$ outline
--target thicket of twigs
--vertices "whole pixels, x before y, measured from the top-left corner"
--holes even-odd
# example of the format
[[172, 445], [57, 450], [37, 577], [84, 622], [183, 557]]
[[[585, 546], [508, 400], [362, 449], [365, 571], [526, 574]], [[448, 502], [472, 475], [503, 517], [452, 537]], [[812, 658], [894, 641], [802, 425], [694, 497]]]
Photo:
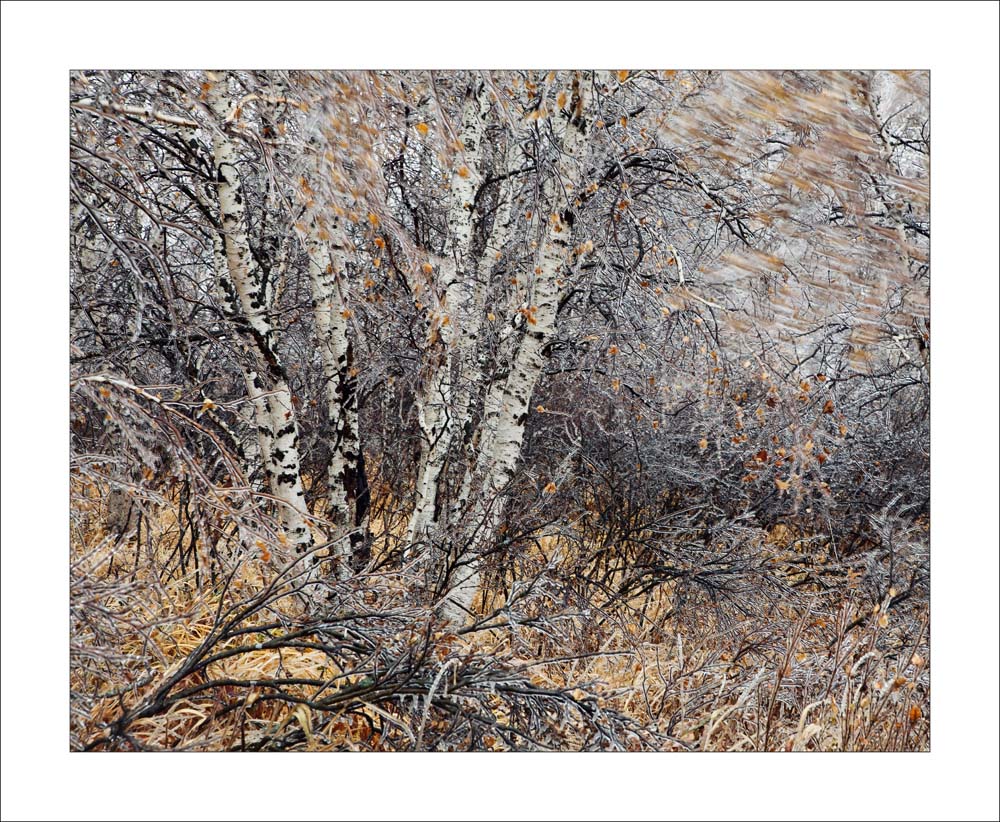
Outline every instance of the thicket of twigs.
[[[216, 72], [75, 72], [71, 85], [71, 749], [92, 751], [439, 750], [926, 750], [930, 734], [929, 566], [929, 292], [926, 75], [856, 72]], [[316, 542], [293, 563], [274, 466], [292, 454], [289, 477]], [[490, 393], [503, 384], [531, 394], [525, 410], [504, 422], [517, 454], [474, 450], [492, 437]], [[480, 591], [464, 624], [440, 617], [455, 572], [441, 558], [478, 563]], [[420, 476], [427, 477], [428, 539], [406, 543]], [[349, 475], [354, 518], [330, 515], [331, 487]], [[573, 234], [564, 256], [552, 264], [560, 233]], [[324, 349], [337, 322], [343, 355]], [[461, 321], [476, 328], [468, 338], [450, 336]], [[451, 201], [471, 180], [470, 201]]]
[[[928, 561], [926, 508], [907, 513], [922, 490], [886, 483], [838, 488], [797, 510], [778, 493], [757, 504], [772, 515], [751, 520], [725, 508], [725, 476], [713, 474], [708, 487], [651, 487], [643, 481], [659, 456], [653, 445], [596, 440], [553, 495], [525, 486], [490, 561], [477, 620], [452, 633], [433, 615], [434, 593], [417, 561], [403, 561], [397, 538], [406, 510], [373, 469], [372, 559], [367, 569], [346, 581], [304, 581], [305, 561], [277, 574], [266, 560], [281, 544], [280, 528], [198, 414], [199, 404], [174, 398], [174, 392], [82, 378], [73, 387], [77, 412], [124, 436], [117, 454], [73, 456], [71, 747], [80, 750], [647, 750], [918, 750], [929, 745]], [[134, 485], [108, 479], [115, 461], [144, 459], [154, 463]], [[167, 442], [177, 462], [166, 482], [155, 452]], [[703, 458], [697, 443], [685, 455], [668, 446], [660, 458], [693, 462]], [[254, 529], [256, 551], [246, 551], [240, 525]]]

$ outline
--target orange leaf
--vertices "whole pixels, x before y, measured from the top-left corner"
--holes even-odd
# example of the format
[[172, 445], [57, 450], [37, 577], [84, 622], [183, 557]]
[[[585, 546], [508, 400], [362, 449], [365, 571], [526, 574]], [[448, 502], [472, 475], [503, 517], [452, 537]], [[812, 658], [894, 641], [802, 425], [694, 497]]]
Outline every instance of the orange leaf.
[[429, 131], [428, 125], [422, 122], [417, 124], [416, 124], [415, 128], [421, 136], [426, 136]]

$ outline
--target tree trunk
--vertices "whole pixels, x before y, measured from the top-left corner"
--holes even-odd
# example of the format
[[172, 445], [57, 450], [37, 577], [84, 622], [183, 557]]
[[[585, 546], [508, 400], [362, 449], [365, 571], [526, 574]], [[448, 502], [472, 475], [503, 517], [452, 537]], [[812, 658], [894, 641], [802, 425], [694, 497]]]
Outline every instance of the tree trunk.
[[353, 346], [349, 334], [350, 313], [342, 281], [349, 242], [340, 219], [330, 208], [321, 213], [314, 199], [316, 193], [310, 189], [304, 192], [308, 198], [303, 223], [297, 225], [308, 255], [318, 350], [322, 362], [330, 454], [327, 470], [328, 517], [335, 527], [333, 536], [338, 576], [343, 579], [350, 575], [352, 567], [364, 562], [362, 552], [366, 541], [368, 496], [359, 431], [355, 368], [353, 362]]
[[583, 249], [573, 249], [574, 203], [582, 175], [587, 143], [589, 90], [578, 72], [572, 80], [566, 120], [562, 127], [561, 153], [553, 175], [545, 183], [543, 197], [549, 208], [548, 231], [538, 251], [528, 320], [506, 381], [488, 391], [475, 475], [479, 490], [472, 507], [463, 539], [455, 542], [456, 554], [452, 559], [454, 570], [441, 610], [443, 616], [455, 624], [463, 621], [471, 610], [479, 584], [479, 555], [495, 534], [502, 517], [506, 500], [505, 490], [518, 464], [532, 394], [544, 367], [544, 348], [555, 333], [557, 309], [568, 262]]
[[270, 492], [277, 502], [284, 536], [298, 555], [313, 546], [300, 471], [297, 423], [284, 369], [277, 352], [275, 333], [269, 314], [268, 289], [250, 249], [245, 220], [245, 203], [235, 146], [225, 133], [236, 103], [228, 95], [228, 74], [211, 72], [209, 76], [208, 103], [219, 122], [219, 132], [213, 136], [213, 155], [226, 265], [232, 289], [226, 288], [229, 309], [236, 320], [253, 359], [253, 369], [247, 374], [246, 383], [255, 414], [260, 454]]
[[415, 503], [408, 527], [406, 542], [411, 557], [419, 547], [432, 547], [438, 545], [437, 526], [440, 513], [437, 503], [443, 471], [452, 446], [457, 425], [464, 422], [469, 393], [462, 384], [462, 366], [473, 358], [480, 311], [473, 303], [476, 293], [470, 257], [475, 211], [475, 194], [480, 181], [486, 119], [492, 103], [485, 85], [477, 77], [467, 91], [462, 120], [461, 142], [462, 154], [454, 164], [451, 177], [451, 196], [448, 211], [448, 245], [439, 263], [438, 280], [443, 291], [440, 312], [432, 318], [429, 345], [432, 352], [417, 401], [422, 440], [422, 445], [415, 489]]

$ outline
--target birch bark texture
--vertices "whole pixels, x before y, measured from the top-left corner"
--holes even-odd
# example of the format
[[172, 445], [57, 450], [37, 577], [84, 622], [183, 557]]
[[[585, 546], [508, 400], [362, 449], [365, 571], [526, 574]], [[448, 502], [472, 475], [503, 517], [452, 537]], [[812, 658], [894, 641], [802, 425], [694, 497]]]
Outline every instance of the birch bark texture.
[[474, 355], [475, 331], [481, 321], [482, 306], [476, 304], [475, 269], [470, 253], [475, 215], [475, 195], [482, 178], [481, 166], [487, 118], [492, 105], [486, 85], [475, 77], [466, 90], [459, 143], [460, 153], [450, 175], [450, 197], [447, 212], [448, 239], [444, 253], [437, 261], [437, 278], [441, 294], [440, 311], [432, 318], [423, 386], [417, 397], [418, 416], [421, 430], [421, 451], [415, 487], [415, 504], [408, 526], [406, 543], [411, 554], [438, 545], [437, 524], [441, 513], [437, 504], [439, 482], [458, 427], [464, 423], [469, 396], [465, 372]]
[[[342, 579], [349, 578], [353, 567], [365, 560], [362, 554], [367, 526], [367, 491], [364, 479], [364, 463], [360, 439], [357, 396], [357, 371], [354, 365], [350, 323], [351, 314], [345, 281], [346, 265], [350, 252], [350, 239], [335, 203], [320, 201], [319, 186], [312, 186], [304, 176], [300, 183], [305, 199], [302, 220], [296, 223], [296, 229], [307, 253], [317, 348], [322, 365], [326, 425], [329, 454], [326, 475], [327, 515], [335, 530], [331, 536], [337, 576]], [[314, 157], [312, 172], [317, 178], [323, 174], [319, 139], [314, 139], [310, 147]]]
[[222, 237], [222, 252], [228, 277], [222, 286], [228, 297], [226, 307], [252, 358], [253, 368], [246, 374], [246, 387], [253, 407], [258, 436], [258, 447], [269, 491], [277, 503], [284, 537], [296, 555], [304, 554], [314, 543], [308, 520], [304, 490], [300, 470], [299, 433], [285, 369], [278, 354], [275, 328], [270, 315], [270, 290], [252, 253], [247, 230], [244, 193], [239, 168], [238, 149], [226, 131], [233, 120], [237, 105], [229, 90], [229, 73], [209, 71], [206, 95], [208, 106], [215, 116], [217, 128], [212, 137], [212, 150]]
[[[541, 200], [548, 214], [543, 240], [538, 246], [523, 332], [515, 346], [509, 373], [487, 387], [476, 456], [461, 484], [464, 504], [471, 486], [479, 490], [464, 516], [462, 533], [449, 545], [448, 578], [439, 611], [447, 621], [459, 624], [470, 614], [480, 581], [480, 559], [483, 548], [495, 537], [506, 505], [505, 492], [520, 458], [531, 397], [544, 368], [546, 346], [555, 334], [560, 293], [566, 287], [573, 258], [584, 252], [584, 247], [574, 248], [574, 210], [586, 166], [590, 100], [593, 75], [577, 72], [556, 74], [554, 88], [569, 90], [556, 95], [552, 128], [558, 155], [542, 186]], [[502, 192], [494, 229], [486, 245], [486, 255], [492, 254], [490, 247], [499, 243], [510, 214]], [[469, 337], [463, 362], [472, 362], [474, 332]], [[486, 306], [480, 305], [476, 320], [481, 321]], [[458, 408], [465, 421], [467, 411]]]

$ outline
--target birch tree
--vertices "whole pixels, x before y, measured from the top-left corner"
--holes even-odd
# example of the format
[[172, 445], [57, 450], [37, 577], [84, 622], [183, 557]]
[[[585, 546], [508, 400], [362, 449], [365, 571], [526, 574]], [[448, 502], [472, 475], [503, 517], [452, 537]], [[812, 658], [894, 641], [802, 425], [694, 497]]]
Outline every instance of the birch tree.
[[470, 253], [475, 213], [475, 191], [482, 178], [482, 160], [486, 121], [491, 104], [485, 83], [474, 77], [466, 90], [462, 114], [462, 127], [458, 141], [461, 153], [454, 163], [450, 181], [450, 198], [446, 216], [448, 235], [445, 247], [437, 262], [437, 286], [441, 293], [441, 313], [433, 318], [430, 331], [430, 356], [423, 379], [424, 386], [417, 399], [422, 438], [421, 453], [416, 482], [414, 509], [408, 526], [407, 543], [414, 548], [422, 544], [434, 544], [433, 527], [439, 516], [437, 502], [439, 481], [456, 432], [465, 424], [469, 399], [468, 372], [475, 354], [476, 330], [481, 321], [483, 306], [474, 301], [482, 292], [476, 288], [476, 264]]
[[226, 132], [235, 119], [238, 104], [230, 94], [228, 73], [208, 72], [207, 103], [217, 119], [217, 133], [213, 134], [213, 158], [227, 277], [222, 287], [228, 299], [225, 307], [231, 318], [242, 326], [255, 365], [246, 378], [247, 390], [254, 408], [261, 457], [270, 491], [278, 502], [286, 537], [296, 553], [301, 554], [315, 544], [307, 518], [298, 451], [299, 434], [285, 369], [278, 354], [275, 328], [270, 313], [273, 284], [266, 279], [249, 246], [245, 221], [245, 196], [241, 184], [238, 153], [232, 140]]
[[559, 154], [551, 175], [544, 181], [541, 201], [548, 216], [544, 238], [538, 250], [524, 332], [512, 361], [510, 372], [502, 386], [498, 382], [488, 387], [477, 456], [471, 481], [480, 489], [468, 521], [468, 543], [457, 550], [455, 577], [449, 588], [444, 614], [453, 621], [468, 613], [479, 584], [477, 553], [485, 542], [494, 536], [505, 507], [504, 491], [520, 458], [525, 426], [533, 392], [544, 366], [544, 348], [554, 335], [559, 298], [571, 276], [571, 267], [587, 249], [586, 244], [573, 248], [576, 202], [586, 167], [587, 136], [592, 114], [589, 103], [593, 78], [578, 72], [569, 76], [557, 75], [555, 85], [558, 90], [553, 111], [553, 130]]
[[[339, 533], [333, 537], [339, 557], [338, 574], [345, 579], [350, 573], [352, 560], [357, 559], [365, 538], [367, 504], [363, 488], [364, 463], [359, 432], [354, 347], [349, 330], [350, 309], [347, 295], [345, 263], [350, 253], [351, 245], [339, 207], [327, 201], [325, 209], [317, 199], [321, 196], [304, 175], [299, 183], [305, 200], [302, 220], [295, 225], [307, 251], [317, 344], [322, 366], [326, 420], [331, 441], [329, 445], [330, 455], [326, 472], [327, 502], [327, 517], [339, 532], [347, 532], [346, 539]], [[325, 171], [319, 140], [312, 140], [313, 181]]]
[[101, 92], [74, 100], [79, 117], [102, 122], [105, 133], [74, 147], [76, 221], [94, 236], [79, 260], [91, 273], [118, 262], [130, 276], [98, 283], [88, 274], [73, 327], [106, 362], [124, 345], [147, 345], [159, 358], [139, 382], [189, 382], [200, 413], [243, 453], [247, 468], [263, 465], [261, 484], [280, 515], [285, 539], [301, 551], [310, 548], [309, 522], [326, 515], [341, 577], [363, 564], [367, 516], [366, 462], [381, 490], [381, 516], [371, 537], [384, 568], [398, 557], [428, 570], [432, 600], [452, 623], [466, 619], [487, 568], [503, 579], [519, 545], [504, 535], [574, 493], [590, 499], [595, 443], [644, 443], [634, 461], [680, 494], [713, 486], [701, 458], [712, 453], [721, 509], [775, 518], [794, 504], [817, 511], [835, 474], [828, 464], [850, 429], [846, 404], [894, 390], [918, 394], [927, 383], [926, 281], [925, 121], [918, 106], [920, 77], [840, 72], [364, 72], [237, 72], [94, 75]]
[[[926, 740], [929, 471], [929, 130], [926, 75], [919, 72], [625, 71], [82, 71], [71, 75], [71, 430], [74, 746], [86, 749], [562, 749], [814, 746], [905, 748]], [[828, 698], [844, 706], [875, 678], [890, 684], [856, 728]], [[555, 691], [532, 680], [539, 665], [562, 683]], [[162, 643], [175, 632], [198, 642]]]

